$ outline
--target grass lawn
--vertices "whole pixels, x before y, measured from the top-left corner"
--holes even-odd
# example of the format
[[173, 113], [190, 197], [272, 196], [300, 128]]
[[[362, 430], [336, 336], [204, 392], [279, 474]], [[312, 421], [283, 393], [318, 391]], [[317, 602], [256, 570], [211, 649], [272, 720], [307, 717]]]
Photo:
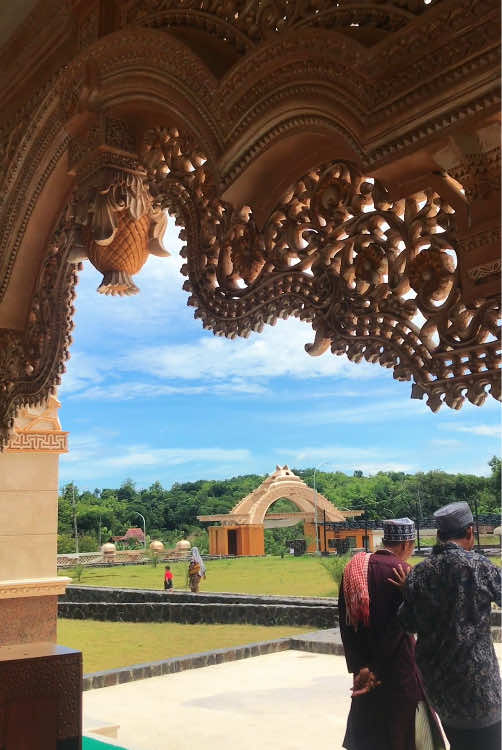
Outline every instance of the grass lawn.
[[[323, 566], [320, 559], [315, 557], [288, 557], [239, 558], [207, 561], [207, 578], [201, 584], [201, 592], [223, 592], [273, 595], [322, 597], [327, 596], [337, 596], [337, 585]], [[163, 589], [163, 578], [164, 566], [160, 563], [155, 569], [152, 565], [120, 566], [109, 568], [89, 568], [83, 571], [80, 583], [84, 585], [154, 589]], [[184, 589], [186, 585], [187, 562], [171, 563], [175, 589]], [[423, 561], [424, 557], [412, 557], [409, 561], [412, 566]], [[60, 575], [69, 575], [74, 577], [74, 570], [60, 571]], [[491, 558], [494, 563], [500, 566], [500, 558]]]
[[[224, 559], [207, 561], [207, 578], [201, 582], [201, 592], [222, 592], [300, 596], [337, 596], [336, 584], [322, 565], [319, 558], [311, 557], [289, 557], [277, 557]], [[156, 589], [162, 589], [164, 566], [160, 563], [156, 569], [152, 565], [130, 566], [118, 566], [114, 568], [90, 568], [84, 571], [80, 584], [88, 585]], [[174, 589], [185, 589], [186, 581], [187, 562], [170, 564], [174, 577]], [[60, 571], [61, 575], [73, 575], [73, 571]]]
[[73, 620], [59, 619], [58, 624], [58, 644], [83, 651], [84, 673], [87, 673], [169, 658], [221, 648], [247, 644], [312, 631], [313, 627], [305, 627], [203, 624], [192, 625], [173, 623], [122, 623]]

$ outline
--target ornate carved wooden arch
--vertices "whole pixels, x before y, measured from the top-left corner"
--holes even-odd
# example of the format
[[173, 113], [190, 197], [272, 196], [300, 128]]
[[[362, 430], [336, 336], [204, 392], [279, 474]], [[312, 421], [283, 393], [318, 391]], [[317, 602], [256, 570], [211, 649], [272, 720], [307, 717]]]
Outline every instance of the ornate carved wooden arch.
[[[233, 3], [233, 16], [220, 3], [189, 4], [176, 15], [176, 3], [155, 1], [144, 18], [133, 1], [123, 6], [122, 27], [86, 47], [0, 133], [3, 174], [0, 170], [1, 290], [6, 288], [20, 248], [26, 253], [26, 227], [55, 174], [69, 158], [69, 168], [50, 210], [54, 223], [73, 181], [73, 193], [49, 241], [43, 238], [32, 259], [41, 266], [25, 329], [20, 321], [0, 334], [10, 348], [0, 347], [1, 428], [3, 436], [18, 405], [40, 400], [57, 381], [67, 352], [76, 257], [89, 253], [91, 240], [108, 242], [125, 217], [142, 242], [154, 241], [159, 209], [167, 207], [184, 227], [187, 287], [197, 316], [215, 333], [231, 337], [247, 334], [278, 318], [294, 314], [312, 323], [316, 339], [307, 351], [316, 355], [327, 349], [392, 368], [396, 378], [414, 380], [413, 395], [425, 395], [434, 410], [444, 402], [457, 409], [466, 397], [479, 405], [489, 392], [498, 397], [498, 297], [493, 288], [499, 263], [492, 252], [501, 234], [484, 202], [487, 191], [496, 194], [500, 146], [485, 137], [499, 97], [494, 55], [499, 44], [494, 0], [436, 1], [431, 9], [418, 2], [377, 4], [341, 2], [342, 15], [327, 2], [314, 16], [303, 2], [255, 4], [254, 11], [269, 14], [249, 29], [235, 15], [249, 5], [244, 0]], [[258, 211], [256, 186], [247, 198], [231, 193], [236, 183], [292, 133], [322, 132], [326, 135], [321, 157], [309, 149], [301, 173], [291, 170], [291, 187]], [[227, 58], [225, 70], [215, 71], [178, 30], [191, 27], [234, 47], [236, 58]], [[99, 203], [108, 223], [102, 236], [96, 197], [104, 187], [111, 198]], [[352, 40], [350, 16], [357, 11], [364, 36]], [[409, 111], [420, 101], [424, 114], [409, 121]], [[423, 52], [423, 38], [434, 39], [434, 55]], [[381, 11], [391, 20], [385, 29], [373, 21]], [[467, 201], [459, 196], [459, 182], [464, 186]], [[322, 50], [311, 47], [322, 36]], [[420, 168], [413, 162], [420, 148]], [[49, 253], [41, 261], [42, 243]], [[275, 18], [272, 7], [285, 14]]]
[[[344, 522], [348, 516], [360, 515], [362, 511], [341, 512], [328, 499], [318, 492], [314, 493], [311, 488], [286, 465], [276, 466], [276, 470], [271, 474], [254, 490], [238, 502], [229, 513], [210, 516], [198, 516], [199, 520], [207, 522], [221, 521], [225, 525], [253, 525], [257, 524], [262, 525], [269, 509], [278, 499], [285, 498], [294, 503], [300, 512], [298, 516], [304, 520], [308, 518], [313, 520], [317, 509], [320, 513], [324, 513], [328, 521], [335, 522]], [[285, 513], [286, 516], [295, 516], [296, 514]]]
[[478, 405], [484, 402], [488, 391], [499, 398], [499, 302], [484, 300], [468, 306], [463, 302], [456, 248], [454, 210], [432, 187], [393, 200], [380, 182], [365, 178], [355, 164], [335, 162], [313, 169], [288, 190], [261, 231], [255, 224], [251, 207], [237, 211], [217, 197], [204, 163], [181, 173], [170, 158], [171, 149], [178, 148], [190, 159], [191, 147], [179, 135], [160, 129], [147, 135], [144, 160], [147, 170], [147, 182], [155, 201], [176, 215], [185, 226], [181, 236], [186, 240], [185, 289], [192, 293], [188, 301], [205, 327], [227, 337], [246, 336], [281, 317], [296, 316], [311, 323], [316, 333], [314, 344], [305, 346], [310, 355], [318, 355], [330, 348], [336, 354], [346, 353], [354, 362], [364, 359], [393, 369], [395, 379], [414, 381], [412, 396], [427, 396], [428, 405], [435, 411], [444, 403], [458, 409], [466, 398]]
[[[4, 436], [19, 404], [37, 402], [59, 382], [70, 342], [73, 290], [78, 258], [90, 255], [94, 241], [111, 248], [122, 217], [135, 226], [152, 216], [154, 230], [163, 210], [168, 210], [183, 225], [185, 289], [191, 293], [188, 301], [205, 327], [230, 338], [246, 335], [291, 315], [312, 323], [316, 340], [305, 348], [311, 356], [330, 350], [357, 362], [363, 359], [392, 369], [396, 380], [413, 380], [412, 397], [425, 397], [434, 412], [444, 403], [458, 409], [466, 398], [479, 406], [488, 393], [500, 398], [499, 363], [499, 302], [482, 300], [468, 306], [463, 299], [456, 250], [454, 209], [433, 188], [417, 191], [412, 195], [393, 198], [379, 181], [364, 177], [355, 164], [337, 161], [314, 168], [289, 188], [261, 230], [256, 226], [251, 207], [236, 208], [219, 197], [213, 173], [195, 141], [173, 128], [156, 128], [146, 133], [138, 163], [114, 151], [80, 155], [83, 175], [52, 237], [33, 300], [24, 337], [10, 335], [10, 356], [2, 362], [4, 401]], [[127, 290], [120, 275], [120, 290]]]

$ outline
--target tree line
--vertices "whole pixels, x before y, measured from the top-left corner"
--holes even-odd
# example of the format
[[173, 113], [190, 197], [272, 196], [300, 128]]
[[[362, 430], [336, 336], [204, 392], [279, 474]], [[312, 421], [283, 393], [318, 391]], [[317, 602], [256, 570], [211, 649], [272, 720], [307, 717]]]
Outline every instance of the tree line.
[[[162, 539], [168, 548], [185, 535], [207, 552], [207, 525], [199, 522], [196, 515], [227, 514], [236, 503], [262, 483], [266, 475], [250, 474], [223, 480], [199, 480], [195, 482], [175, 483], [168, 490], [157, 481], [147, 488], [139, 489], [131, 478], [126, 480], [117, 489], [80, 490], [73, 482], [64, 486], [59, 496], [58, 553], [75, 552], [74, 531], [74, 510], [76, 515], [80, 552], [94, 551], [112, 536], [123, 535], [128, 527], [141, 526], [137, 512], [145, 517], [148, 538]], [[439, 507], [450, 502], [465, 500], [473, 507], [476, 499], [480, 514], [500, 513], [501, 495], [501, 458], [493, 456], [488, 463], [491, 471], [487, 477], [461, 473], [453, 474], [438, 470], [408, 474], [404, 472], [384, 471], [366, 477], [361, 470], [354, 471], [352, 476], [339, 472], [316, 471], [316, 485], [318, 492], [324, 495], [339, 509], [363, 509], [368, 519], [405, 516], [427, 518]], [[300, 527], [289, 529], [266, 530], [266, 551], [273, 551], [284, 535], [300, 534]], [[314, 468], [291, 469], [313, 489]], [[287, 500], [280, 499], [269, 510], [277, 512], [297, 509]]]

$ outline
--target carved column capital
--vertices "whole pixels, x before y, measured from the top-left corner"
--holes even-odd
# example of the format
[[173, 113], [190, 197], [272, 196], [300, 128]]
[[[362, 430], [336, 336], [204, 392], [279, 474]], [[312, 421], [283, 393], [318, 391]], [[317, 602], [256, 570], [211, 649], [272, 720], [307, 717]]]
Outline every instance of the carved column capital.
[[68, 451], [68, 433], [62, 430], [58, 415], [58, 411], [61, 404], [54, 395], [49, 395], [48, 399], [43, 403], [37, 405], [22, 407], [17, 414], [14, 422], [13, 431], [6, 446], [6, 452], [64, 453]]
[[448, 145], [436, 153], [434, 158], [440, 167], [452, 178], [457, 182], [464, 193], [467, 201], [472, 206], [478, 201], [485, 201], [491, 199], [496, 193], [500, 193], [500, 173], [501, 159], [500, 128], [498, 123], [491, 123], [475, 131], [457, 133], [449, 138]]
[[461, 268], [461, 281], [464, 299], [468, 302], [474, 302], [476, 298], [497, 296], [500, 291], [500, 208], [501, 186], [500, 178], [501, 158], [500, 131], [498, 123], [491, 123], [470, 132], [461, 132], [450, 137], [448, 145], [435, 154], [435, 159], [444, 171], [448, 179], [453, 180], [459, 190], [463, 191], [468, 208], [464, 221], [459, 221], [457, 232], [457, 244]]

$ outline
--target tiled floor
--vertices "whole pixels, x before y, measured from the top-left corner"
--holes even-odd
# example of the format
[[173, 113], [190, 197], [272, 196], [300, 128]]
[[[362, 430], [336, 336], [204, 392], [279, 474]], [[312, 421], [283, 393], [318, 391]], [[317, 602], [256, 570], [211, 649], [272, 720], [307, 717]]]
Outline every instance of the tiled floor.
[[132, 750], [183, 750], [197, 746], [212, 750], [291, 750], [328, 744], [332, 750], [340, 750], [350, 701], [350, 678], [346, 671], [344, 657], [314, 654], [295, 651], [287, 651], [141, 681], [84, 693], [84, 715], [95, 721], [121, 725], [116, 742]]
[[[120, 725], [116, 740], [102, 740], [130, 750], [183, 750], [201, 746], [206, 750], [298, 750], [309, 747], [329, 746], [330, 750], [340, 750], [350, 703], [350, 679], [342, 656], [314, 654], [292, 650], [272, 654], [86, 692], [84, 696], [84, 727]], [[502, 653], [501, 644], [495, 644], [500, 659]]]

